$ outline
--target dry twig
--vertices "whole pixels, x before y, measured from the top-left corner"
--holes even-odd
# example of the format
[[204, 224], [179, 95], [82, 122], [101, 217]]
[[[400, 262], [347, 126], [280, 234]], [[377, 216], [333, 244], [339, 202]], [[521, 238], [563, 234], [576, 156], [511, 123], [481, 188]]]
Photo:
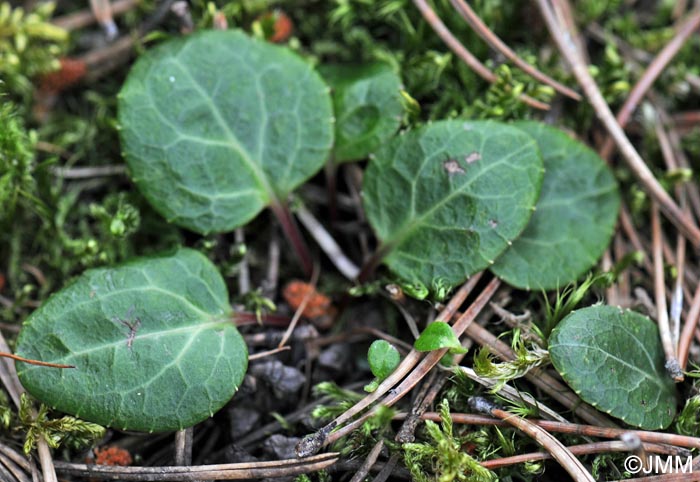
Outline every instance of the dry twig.
[[[299, 456], [306, 456], [317, 452], [323, 446], [343, 436], [356, 428], [361, 422], [356, 421], [333, 433], [332, 439], [329, 435], [333, 430], [350, 420], [378, 400], [385, 394], [391, 390], [391, 394], [395, 394], [399, 390], [392, 388], [407, 376], [423, 357], [423, 354], [412, 349], [399, 365], [379, 386], [374, 392], [366, 396], [334, 420], [315, 433], [307, 436], [297, 445], [296, 451]], [[437, 317], [438, 320], [450, 320], [475, 286], [481, 277], [482, 273], [478, 273], [473, 276], [455, 293], [446, 306]], [[382, 403], [386, 404], [393, 395], [389, 395]], [[412, 386], [418, 382], [419, 378]]]
[[258, 462], [212, 465], [185, 466], [137, 467], [103, 466], [99, 465], [76, 464], [56, 461], [56, 468], [61, 474], [108, 480], [141, 481], [158, 482], [162, 481], [183, 482], [191, 482], [195, 480], [237, 480], [289, 476], [315, 472], [326, 469], [334, 464], [338, 459], [339, 453], [327, 453], [311, 457], [296, 459], [289, 459], [266, 462]]
[[361, 466], [354, 475], [350, 481], [351, 482], [362, 482], [365, 478], [369, 472], [371, 468], [376, 462], [384, 446], [384, 441], [380, 439], [374, 446]]
[[538, 70], [534, 67], [523, 60], [511, 49], [492, 31], [488, 27], [473, 10], [465, 0], [450, 0], [452, 5], [479, 36], [493, 48], [498, 51], [513, 62], [518, 67], [526, 73], [537, 80], [551, 87], [560, 93], [577, 101], [581, 100], [581, 96], [576, 92]]
[[674, 381], [679, 382], [683, 381], [684, 377], [678, 361], [676, 357], [676, 347], [673, 342], [673, 338], [670, 330], [666, 299], [664, 276], [664, 263], [662, 250], [660, 218], [657, 204], [653, 203], [651, 209], [651, 219], [653, 248], [654, 270], [654, 280], [657, 316], [657, 321], [662, 344], [666, 359], [665, 368]]
[[[674, 36], [657, 55], [649, 65], [632, 89], [626, 99], [623, 105], [618, 112], [616, 119], [621, 127], [625, 126], [641, 101], [656, 80], [679, 51], [685, 44], [689, 38], [700, 25], [700, 10], [695, 10], [681, 25]], [[609, 159], [613, 151], [615, 145], [612, 137], [608, 137], [605, 142], [601, 150], [600, 155], [605, 159]]]
[[[657, 432], [606, 427], [533, 419], [529, 419], [530, 422], [542, 427], [549, 432], [553, 432], [592, 437], [611, 438], [617, 438], [626, 433], [635, 433], [643, 442], [665, 444], [688, 448], [700, 449], [700, 438]], [[505, 422], [483, 415], [456, 413], [452, 413], [451, 417], [454, 423], [472, 425], [487, 425], [508, 426]], [[427, 420], [440, 421], [440, 414], [436, 412], [427, 412], [420, 418]], [[396, 415], [396, 419], [401, 419], [407, 415]]]
[[555, 460], [557, 460], [576, 482], [582, 481], [591, 482], [596, 482], [592, 476], [576, 457], [560, 442], [544, 429], [522, 418], [504, 410], [497, 408], [495, 404], [484, 398], [480, 397], [471, 397], [469, 400], [469, 405], [473, 410], [491, 415], [504, 421], [510, 425], [520, 430], [529, 436], [537, 443], [547, 450]]
[[[425, 19], [430, 25], [436, 33], [455, 54], [471, 68], [474, 72], [485, 80], [491, 83], [495, 83], [498, 77], [485, 66], [451, 33], [425, 0], [412, 0]], [[520, 96], [521, 100], [532, 107], [543, 110], [549, 110], [549, 105], [524, 94]]]
[[[598, 442], [566, 447], [574, 456], [613, 452], [625, 452], [629, 450], [624, 442], [616, 441], [608, 441], [606, 442]], [[545, 452], [533, 452], [535, 453], [522, 454], [490, 460], [480, 461], [481, 465], [491, 470], [511, 465], [534, 461], [552, 459], [552, 454]], [[666, 454], [677, 455], [678, 451], [668, 446], [653, 444], [642, 444], [647, 452]]]
[[589, 101], [594, 108], [597, 116], [612, 137], [632, 173], [640, 182], [649, 195], [654, 199], [667, 217], [694, 246], [700, 246], [700, 228], [684, 214], [682, 210], [661, 186], [617, 122], [590, 73], [580, 53], [570, 41], [570, 35], [563, 30], [556, 17], [548, 0], [535, 0], [548, 28], [558, 48], [571, 67], [573, 72]]
[[[429, 352], [398, 386], [394, 387], [381, 402], [382, 406], [391, 407], [400, 400], [414, 388], [440, 360], [447, 353], [448, 349], [442, 349]], [[461, 336], [488, 303], [500, 284], [500, 280], [494, 278], [480, 293], [476, 300], [461, 314], [453, 324], [452, 329], [457, 337]], [[334, 432], [326, 439], [325, 443], [330, 444], [349, 434], [376, 413], [377, 405], [374, 408], [352, 422]]]

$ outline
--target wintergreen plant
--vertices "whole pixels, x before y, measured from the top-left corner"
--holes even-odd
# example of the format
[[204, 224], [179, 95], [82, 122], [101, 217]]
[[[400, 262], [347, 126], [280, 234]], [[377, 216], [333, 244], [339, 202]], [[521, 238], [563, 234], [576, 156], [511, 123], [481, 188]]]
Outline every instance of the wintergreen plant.
[[224, 280], [211, 262], [198, 252], [183, 248], [171, 254], [134, 260], [121, 266], [89, 270], [37, 309], [24, 324], [17, 343], [17, 354], [26, 358], [74, 366], [61, 369], [18, 363], [18, 375], [25, 388], [39, 400], [53, 408], [89, 421], [116, 428], [153, 432], [181, 429], [206, 419], [228, 402], [240, 385], [247, 367], [247, 348], [231, 319], [232, 313]]
[[596, 305], [571, 312], [552, 332], [549, 338], [549, 349], [551, 361], [562, 377], [581, 398], [601, 410], [633, 426], [648, 430], [656, 430], [668, 427], [673, 420], [676, 412], [676, 392], [674, 383], [665, 371], [663, 351], [656, 324], [643, 315], [616, 307]]

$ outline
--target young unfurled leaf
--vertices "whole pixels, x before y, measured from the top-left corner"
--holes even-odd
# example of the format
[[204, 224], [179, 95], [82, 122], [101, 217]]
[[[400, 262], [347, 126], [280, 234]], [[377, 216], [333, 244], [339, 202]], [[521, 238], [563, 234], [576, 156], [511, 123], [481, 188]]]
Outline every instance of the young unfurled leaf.
[[341, 162], [364, 159], [384, 142], [394, 135], [399, 128], [404, 110], [401, 94], [401, 79], [387, 64], [376, 63], [368, 65], [328, 65], [320, 68], [321, 73], [332, 88], [332, 95], [336, 120], [335, 130], [334, 161]]
[[520, 129], [490, 121], [440, 121], [397, 137], [377, 151], [364, 176], [364, 204], [368, 219], [382, 244], [381, 250], [385, 253], [384, 262], [402, 279], [429, 287], [439, 285], [448, 288], [462, 282], [470, 275], [489, 266], [525, 228], [538, 197], [543, 175], [542, 160], [534, 139]]
[[138, 259], [120, 266], [87, 271], [73, 283], [53, 296], [27, 319], [18, 338], [17, 354], [23, 357], [75, 366], [68, 370], [17, 363], [19, 380], [35, 398], [54, 408], [89, 421], [121, 429], [148, 431], [180, 430], [205, 419], [221, 408], [234, 395], [247, 369], [247, 347], [232, 321], [227, 290], [221, 275], [204, 255], [189, 249], [181, 249], [171, 255]]
[[206, 31], [168, 42], [151, 50], [141, 57], [131, 71], [119, 96], [119, 115], [122, 145], [134, 182], [154, 207], [170, 221], [199, 233], [224, 232], [245, 224], [267, 206], [279, 204], [298, 186], [315, 174], [325, 164], [333, 139], [332, 110], [329, 89], [308, 64], [286, 48], [253, 39], [238, 31]]
[[664, 369], [664, 357], [657, 326], [650, 320], [641, 314], [610, 306], [592, 306], [571, 313], [553, 330], [549, 340], [549, 350], [552, 363], [564, 379], [581, 398], [595, 407], [636, 427], [648, 430], [664, 429], [670, 425], [676, 413], [676, 400], [674, 384]]
[[617, 185], [613, 175], [602, 159], [592, 150], [558, 130], [540, 123], [527, 121], [513, 124], [536, 139], [543, 156], [545, 173], [541, 194], [534, 213], [525, 230], [498, 259], [490, 269], [498, 276], [518, 288], [546, 290], [560, 288], [578, 279], [588, 270], [594, 266], [610, 242], [618, 215], [620, 202]]
[[457, 337], [448, 323], [440, 321], [436, 321], [429, 324], [414, 343], [414, 349], [424, 352], [448, 348], [451, 353], [458, 354], [468, 351], [462, 347]]
[[390, 343], [384, 340], [375, 340], [370, 346], [367, 357], [372, 373], [378, 380], [383, 380], [391, 374], [398, 365], [400, 361], [400, 355], [397, 349]]

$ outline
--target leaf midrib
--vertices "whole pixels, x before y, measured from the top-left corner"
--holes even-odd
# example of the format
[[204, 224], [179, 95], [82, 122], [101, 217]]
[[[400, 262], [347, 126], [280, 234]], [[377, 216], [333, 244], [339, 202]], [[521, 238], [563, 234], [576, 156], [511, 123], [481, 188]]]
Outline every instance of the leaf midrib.
[[[132, 346], [139, 341], [147, 340], [153, 338], [160, 338], [164, 336], [175, 335], [186, 333], [192, 333], [193, 337], [203, 331], [209, 329], [214, 329], [218, 327], [224, 328], [230, 325], [225, 321], [214, 321], [204, 323], [198, 322], [195, 324], [160, 330], [147, 332], [141, 335], [137, 334], [134, 336]], [[94, 346], [84, 350], [78, 351], [73, 351], [64, 357], [54, 358], [50, 360], [42, 360], [51, 363], [56, 363], [63, 362], [99, 351], [107, 350], [121, 346], [128, 348], [127, 343], [127, 336], [121, 336], [118, 340]], [[21, 372], [28, 372], [42, 367], [31, 365]], [[189, 341], [177, 357], [180, 357], [182, 353], [191, 341]]]
[[[645, 371], [625, 361], [610, 353], [603, 350], [599, 347], [587, 345], [568, 343], [561, 343], [561, 342], [556, 345], [557, 347], [572, 348], [585, 348], [585, 349], [597, 351], [609, 358], [630, 369], [641, 374], [643, 378], [650, 380], [655, 385], [659, 387], [662, 392], [667, 392], [668, 388], [659, 379], [659, 377], [651, 376]], [[656, 373], [653, 366], [650, 368]]]
[[[175, 56], [171, 59], [189, 79], [193, 87], [209, 107], [217, 122], [226, 135], [230, 147], [238, 153], [245, 164], [252, 172], [259, 185], [269, 198], [270, 203], [277, 204], [279, 203], [274, 190], [268, 181], [266, 175], [258, 165], [252, 158], [250, 154], [241, 144], [239, 140], [222, 115], [218, 107], [207, 93], [193, 76], [187, 67], [187, 65], [182, 63], [179, 57]], [[260, 82], [256, 76], [256, 90], [259, 90], [258, 82]], [[264, 112], [266, 107], [262, 104], [261, 108]]]
[[[511, 152], [497, 161], [490, 164], [484, 168], [472, 178], [446, 196], [439, 202], [419, 216], [408, 222], [392, 236], [384, 240], [383, 244], [387, 245], [391, 249], [401, 245], [405, 239], [422, 225], [424, 221], [450, 201], [457, 195], [465, 193], [469, 187], [483, 175], [500, 166], [512, 157], [531, 146], [532, 141], [523, 144], [519, 149]], [[427, 156], [431, 158], [436, 156]]]

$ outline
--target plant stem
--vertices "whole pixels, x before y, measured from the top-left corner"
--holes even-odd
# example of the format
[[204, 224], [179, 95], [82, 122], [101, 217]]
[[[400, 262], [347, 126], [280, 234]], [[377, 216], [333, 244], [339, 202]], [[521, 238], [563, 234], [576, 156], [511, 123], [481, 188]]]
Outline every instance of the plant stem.
[[[77, 12], [53, 18], [51, 23], [66, 30], [73, 31], [86, 27], [99, 20], [92, 10], [82, 10]], [[138, 0], [116, 0], [111, 6], [111, 11], [112, 15], [118, 15], [126, 13], [136, 7], [141, 2]]]
[[357, 279], [360, 284], [365, 283], [372, 275], [381, 262], [385, 255], [390, 251], [391, 247], [387, 245], [380, 245], [376, 250], [365, 262], [362, 266], [358, 275], [357, 274]]
[[684, 377], [676, 356], [676, 351], [670, 329], [666, 299], [664, 276], [664, 261], [662, 249], [660, 218], [658, 207], [656, 203], [652, 203], [651, 212], [652, 237], [653, 243], [654, 280], [658, 328], [666, 359], [665, 368], [675, 382], [679, 382], [683, 381]]
[[271, 205], [271, 209], [278, 220], [280, 224], [285, 236], [292, 246], [302, 269], [305, 275], [309, 278], [313, 275], [313, 262], [307, 245], [299, 230], [297, 225], [289, 209], [288, 205], [275, 202]]
[[88, 478], [94, 477], [103, 480], [145, 481], [155, 481], [160, 480], [190, 482], [194, 480], [246, 480], [262, 478], [289, 476], [307, 473], [313, 473], [329, 467], [337, 462], [339, 453], [325, 453], [320, 455], [303, 459], [288, 459], [280, 460], [210, 465], [188, 466], [129, 467], [78, 464], [56, 461], [56, 467], [61, 474], [80, 476]]
[[326, 183], [330, 224], [333, 226], [338, 220], [337, 195], [337, 173], [338, 169], [333, 157], [326, 162], [324, 170]]
[[37, 439], [37, 450], [43, 474], [44, 482], [58, 482], [54, 467], [54, 466], [50, 449], [46, 441], [42, 436]]
[[[238, 275], [239, 295], [243, 295], [247, 293], [251, 290], [250, 273], [247, 258], [247, 254], [244, 254], [238, 266]], [[235, 243], [239, 246], [245, 246], [245, 232], [243, 228], [237, 228], [235, 231]]]
[[698, 325], [698, 320], [700, 320], [700, 283], [699, 283], [694, 294], [689, 312], [685, 320], [685, 323], [679, 340], [678, 359], [681, 369], [685, 370], [687, 365], [690, 346], [692, 342], [692, 339]]
[[353, 476], [350, 482], [361, 482], [365, 479], [369, 472], [371, 468], [376, 462], [379, 456], [384, 445], [383, 439], [380, 439], [374, 446], [367, 457], [365, 461]]
[[4, 352], [0, 352], [0, 357], [3, 357], [30, 364], [40, 366], [56, 368], [76, 368], [72, 365], [58, 364], [29, 359], [16, 355], [9, 353]]
[[175, 456], [174, 454], [175, 465], [182, 466], [186, 466], [191, 465], [192, 459], [193, 429], [191, 426], [189, 428], [177, 431], [175, 434]]

